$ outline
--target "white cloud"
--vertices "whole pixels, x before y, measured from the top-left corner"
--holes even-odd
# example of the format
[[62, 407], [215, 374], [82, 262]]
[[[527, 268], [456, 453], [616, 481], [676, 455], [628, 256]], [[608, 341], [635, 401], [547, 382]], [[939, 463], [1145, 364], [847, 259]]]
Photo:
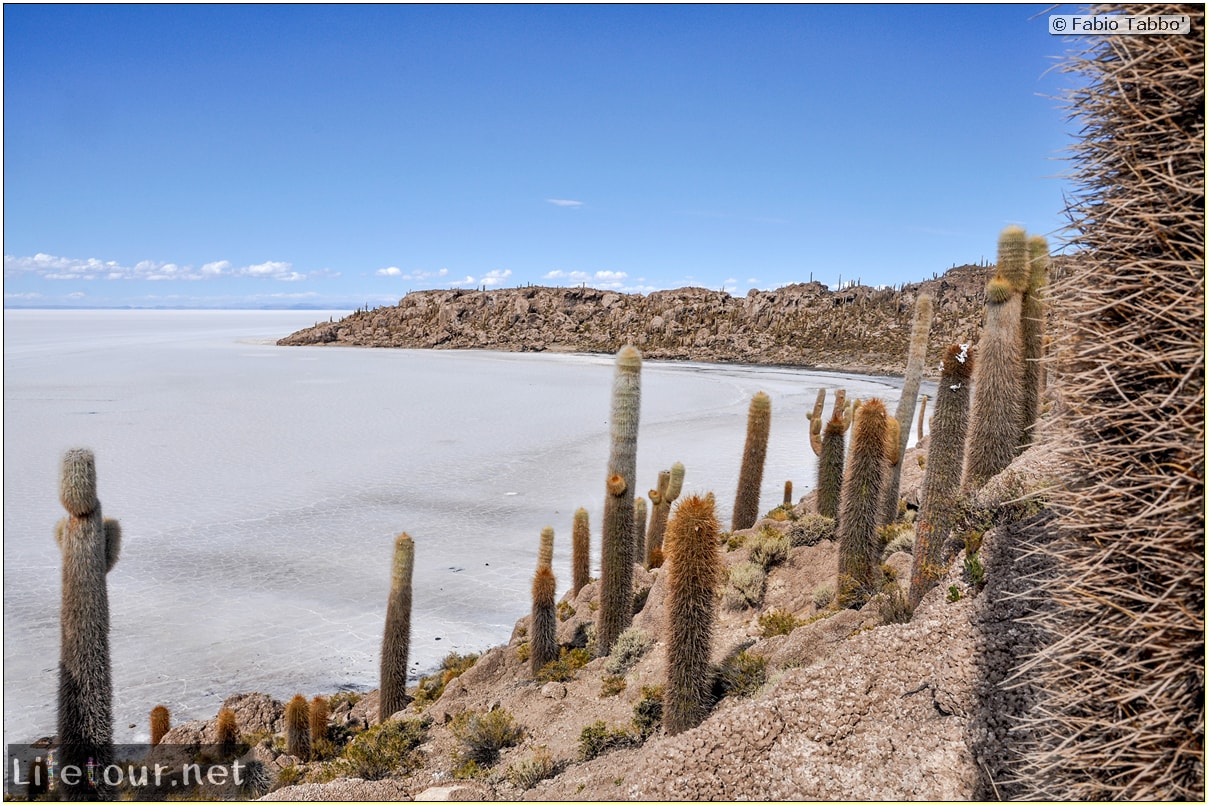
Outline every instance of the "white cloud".
[[207, 275], [219, 275], [224, 273], [231, 268], [231, 262], [224, 260], [204, 264], [201, 269], [202, 274]]
[[380, 276], [394, 277], [401, 276], [403, 273], [401, 269], [395, 266], [385, 267], [374, 272]]
[[490, 286], [499, 285], [512, 274], [511, 270], [493, 270], [486, 273], [481, 280], [482, 285]]
[[22, 293], [4, 293], [4, 299], [37, 299], [42, 298], [42, 294], [35, 292], [26, 292]]
[[295, 272], [289, 262], [273, 261], [236, 268], [227, 260], [204, 263], [200, 268], [168, 262], [142, 260], [131, 266], [122, 265], [116, 261], [104, 261], [94, 258], [83, 259], [54, 256], [42, 252], [30, 257], [4, 255], [4, 274], [34, 273], [48, 280], [144, 280], [148, 281], [175, 280], [193, 281], [228, 276], [258, 277], [287, 282], [304, 280], [311, 275], [333, 276], [331, 272], [324, 270], [308, 273]]
[[87, 295], [83, 292], [76, 291], [78, 292], [73, 292], [68, 294], [67, 297], [71, 299], [79, 299], [84, 297]]
[[567, 208], [577, 208], [581, 207], [585, 204], [581, 201], [565, 199], [549, 198], [545, 200], [545, 201], [556, 206]]
[[478, 285], [478, 281], [474, 277], [467, 275], [463, 280], [450, 282], [449, 285], [454, 287], [469, 286], [474, 286]]

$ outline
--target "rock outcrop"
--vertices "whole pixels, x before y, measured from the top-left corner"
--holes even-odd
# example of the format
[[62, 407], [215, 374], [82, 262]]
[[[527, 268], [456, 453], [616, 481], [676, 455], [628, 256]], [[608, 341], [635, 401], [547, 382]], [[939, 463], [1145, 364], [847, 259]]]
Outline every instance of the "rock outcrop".
[[993, 268], [970, 265], [954, 268], [938, 278], [895, 288], [847, 287], [833, 292], [818, 281], [785, 286], [772, 291], [751, 290], [744, 298], [701, 288], [684, 288], [634, 295], [587, 288], [535, 287], [487, 290], [436, 290], [411, 292], [395, 306], [358, 311], [339, 321], [317, 324], [280, 340], [279, 345], [334, 345], [380, 347], [613, 353], [626, 344], [636, 345], [646, 358], [795, 366], [879, 374], [899, 374], [906, 363], [907, 338], [916, 297], [925, 292], [934, 295], [936, 312], [926, 367], [938, 366], [944, 346], [973, 340], [981, 324], [984, 286]]

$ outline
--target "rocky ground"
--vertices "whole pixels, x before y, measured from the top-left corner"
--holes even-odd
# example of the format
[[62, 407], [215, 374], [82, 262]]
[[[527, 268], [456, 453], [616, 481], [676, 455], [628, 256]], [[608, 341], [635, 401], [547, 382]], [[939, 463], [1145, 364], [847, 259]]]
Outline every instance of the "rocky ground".
[[332, 345], [380, 347], [613, 353], [626, 344], [636, 345], [647, 359], [684, 359], [709, 362], [799, 366], [872, 374], [902, 374], [915, 301], [921, 293], [933, 294], [935, 315], [927, 368], [938, 367], [942, 350], [950, 344], [972, 342], [981, 324], [983, 292], [994, 267], [967, 265], [953, 268], [935, 279], [888, 289], [856, 285], [833, 291], [817, 281], [786, 286], [772, 291], [751, 290], [744, 298], [701, 288], [681, 288], [642, 295], [583, 288], [531, 287], [489, 290], [434, 290], [409, 293], [397, 305], [359, 311], [337, 322], [321, 323], [279, 340], [280, 345]]
[[[837, 548], [829, 536], [816, 530], [813, 494], [727, 539], [722, 551], [727, 568], [748, 561], [761, 536], [787, 534], [793, 547], [769, 568], [764, 592], [752, 606], [736, 606], [725, 582], [719, 591], [712, 661], [738, 674], [736, 688], [723, 695], [702, 725], [674, 737], [656, 727], [643, 741], [641, 727], [665, 673], [665, 572], [636, 568], [635, 589], [642, 604], [632, 623], [650, 643], [648, 650], [618, 674], [609, 674], [610, 658], [596, 658], [557, 681], [537, 681], [524, 658], [529, 617], [520, 618], [509, 643], [486, 651], [473, 666], [448, 682], [438, 699], [391, 716], [387, 722], [419, 726], [418, 750], [404, 753], [409, 762], [359, 778], [339, 761], [309, 762], [285, 754], [283, 706], [261, 693], [228, 698], [249, 748], [244, 761], [259, 762], [267, 800], [965, 800], [991, 796], [1006, 763], [1007, 714], [994, 712], [1014, 706], [1003, 678], [1012, 645], [1011, 564], [1020, 559], [1011, 542], [1013, 524], [1043, 509], [1036, 499], [1053, 482], [1055, 463], [1049, 447], [1034, 447], [988, 484], [964, 521], [964, 536], [981, 535], [986, 578], [979, 585], [958, 555], [947, 578], [927, 596], [907, 623], [885, 623], [896, 615], [884, 598], [857, 610], [835, 610], [820, 590], [835, 583]], [[494, 712], [523, 729], [515, 745], [502, 748], [494, 762], [466, 765], [465, 719]], [[559, 641], [565, 646], [581, 645], [591, 635], [598, 590], [594, 581], [560, 607]], [[376, 691], [356, 700], [335, 701], [330, 723], [337, 734], [361, 733], [379, 723]], [[909, 505], [917, 503], [927, 442], [904, 456], [902, 494]], [[187, 745], [213, 741], [214, 721], [178, 725], [164, 742]], [[899, 551], [887, 554], [886, 566], [905, 590], [912, 555]], [[768, 635], [760, 620], [772, 611], [795, 616], [786, 634]], [[599, 755], [585, 752], [585, 728]], [[762, 675], [742, 662], [763, 661]]]

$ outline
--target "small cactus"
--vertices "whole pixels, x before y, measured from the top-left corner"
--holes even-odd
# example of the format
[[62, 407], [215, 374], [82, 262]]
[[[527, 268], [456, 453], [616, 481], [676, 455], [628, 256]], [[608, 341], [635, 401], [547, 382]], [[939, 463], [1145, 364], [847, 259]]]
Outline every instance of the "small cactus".
[[544, 565], [538, 568], [533, 581], [530, 641], [530, 661], [532, 674], [536, 676], [547, 663], [559, 659], [559, 648], [556, 636], [557, 620], [555, 604], [556, 592], [556, 580], [550, 566]]
[[793, 485], [792, 480], [786, 480], [784, 487], [783, 503], [782, 506], [788, 509], [793, 506]]
[[732, 518], [732, 532], [751, 528], [759, 515], [760, 490], [762, 482], [771, 422], [771, 404], [767, 394], [760, 392], [753, 396], [749, 407], [746, 438]]
[[896, 446], [887, 476], [881, 515], [881, 524], [888, 524], [895, 521], [898, 511], [901, 464], [897, 459], [906, 451], [926, 355], [929, 331], [933, 314], [933, 298], [927, 294], [921, 294], [917, 299], [911, 333], [907, 366], [904, 375], [904, 385], [899, 399], [894, 418], [902, 426], [894, 435]]
[[287, 703], [285, 710], [286, 732], [286, 753], [306, 762], [310, 757], [311, 741], [309, 708], [307, 699], [299, 693]]
[[1024, 450], [1033, 440], [1032, 429], [1039, 415], [1043, 380], [1043, 369], [1045, 310], [1042, 294], [1047, 280], [1049, 259], [1047, 240], [1042, 236], [1033, 236], [1028, 242], [1030, 272], [1028, 285], [1022, 298], [1021, 329], [1023, 374], [1021, 408], [1021, 428], [1020, 447]]
[[635, 347], [625, 346], [617, 353], [610, 421], [611, 445], [606, 477], [606, 495], [603, 517], [601, 570], [600, 611], [597, 626], [597, 651], [600, 656], [608, 656], [615, 640], [629, 625], [632, 619], [633, 585], [634, 515], [633, 511], [640, 402], [641, 355]]
[[719, 544], [719, 528], [712, 500], [690, 495], [680, 503], [669, 527], [667, 537], [668, 587], [667, 591], [668, 625], [667, 660], [664, 711], [664, 724], [668, 733], [673, 735], [698, 725], [708, 713], [711, 700], [711, 676], [710, 661], [715, 602], [715, 589], [722, 577], [722, 563]]
[[844, 434], [848, 427], [848, 421], [845, 417], [845, 391], [841, 389], [836, 392], [833, 412], [824, 429], [820, 447], [818, 470], [818, 487], [816, 499], [818, 514], [835, 519], [838, 517], [846, 455], [844, 443]]
[[[61, 464], [60, 501], [69, 515], [56, 524], [55, 536], [62, 555], [61, 626], [58, 704], [59, 760], [64, 764], [84, 769], [89, 762], [106, 766], [113, 761], [112, 679], [109, 646], [109, 612], [106, 576], [116, 563], [120, 551], [121, 531], [117, 521], [103, 518], [96, 490], [95, 457], [88, 449], [75, 449], [65, 452]], [[68, 799], [113, 796], [112, 787], [102, 782], [95, 790], [85, 781], [73, 785], [63, 781], [62, 792]]]
[[169, 731], [171, 727], [170, 722], [170, 713], [168, 708], [163, 705], [156, 705], [150, 713], [150, 744], [153, 746], [158, 745]]
[[589, 514], [585, 508], [578, 508], [573, 517], [572, 544], [572, 596], [577, 596], [579, 592], [588, 582], [590, 578], [590, 541]]
[[974, 360], [972, 350], [966, 345], [949, 347], [944, 358], [932, 428], [913, 553], [913, 562], [908, 600], [912, 609], [948, 570], [943, 550], [954, 519], [961, 478], [969, 416], [970, 381]]
[[886, 467], [888, 419], [884, 405], [879, 399], [872, 399], [860, 406], [853, 432], [852, 458], [846, 470], [837, 533], [839, 549], [837, 596], [843, 607], [858, 607], [879, 589], [881, 580], [881, 540], [876, 531]]
[[546, 526], [541, 530], [538, 563], [538, 567], [552, 567], [554, 544], [554, 529], [550, 526]]
[[216, 725], [216, 743], [218, 747], [218, 752], [221, 758], [226, 759], [233, 758], [236, 754], [239, 735], [235, 712], [228, 708], [222, 708], [218, 711]]
[[645, 552], [645, 564], [648, 569], [659, 567], [662, 562], [664, 537], [672, 505], [679, 496], [682, 489], [685, 471], [684, 466], [678, 462], [673, 464], [671, 471], [660, 471], [656, 489], [649, 492], [654, 506], [651, 515], [651, 525], [647, 536]]
[[924, 438], [924, 427], [927, 404], [930, 399], [929, 395], [925, 393], [922, 396], [921, 400], [917, 426], [917, 441], [922, 441]]
[[392, 566], [391, 590], [389, 595], [380, 664], [380, 718], [384, 721], [397, 712], [405, 708], [409, 701], [406, 694], [407, 669], [410, 639], [412, 599], [412, 581], [414, 565], [414, 542], [408, 534], [402, 533], [396, 538]]
[[635, 549], [634, 558], [635, 562], [641, 562], [645, 555], [647, 523], [648, 511], [645, 498], [641, 496], [636, 496], [634, 501], [635, 523], [634, 529], [635, 533]]
[[328, 737], [328, 730], [329, 708], [327, 700], [320, 696], [314, 696], [311, 701], [309, 714], [310, 724], [311, 745], [313, 749], [319, 747], [320, 743], [326, 741]]

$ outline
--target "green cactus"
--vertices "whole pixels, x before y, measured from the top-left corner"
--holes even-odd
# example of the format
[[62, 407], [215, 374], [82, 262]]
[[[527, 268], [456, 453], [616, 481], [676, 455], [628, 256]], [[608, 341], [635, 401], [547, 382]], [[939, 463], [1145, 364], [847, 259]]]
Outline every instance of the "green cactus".
[[852, 457], [845, 474], [837, 533], [839, 552], [837, 599], [843, 607], [859, 607], [880, 588], [882, 543], [877, 531], [887, 460], [888, 417], [883, 402], [878, 399], [872, 399], [860, 406], [853, 429]]
[[771, 421], [771, 404], [767, 394], [760, 392], [753, 396], [749, 407], [746, 438], [732, 518], [732, 532], [751, 528], [759, 515], [760, 494]]
[[239, 734], [235, 712], [228, 708], [221, 708], [218, 712], [216, 722], [216, 741], [219, 757], [226, 761], [236, 756]]
[[[293, 697], [287, 704], [285, 710], [286, 733], [286, 753], [305, 761], [310, 759], [311, 743], [309, 708], [307, 699], [299, 693]], [[382, 719], [389, 718], [389, 712]]]
[[606, 495], [603, 515], [600, 608], [597, 630], [597, 651], [600, 656], [607, 656], [617, 638], [631, 622], [633, 601], [634, 499], [638, 427], [639, 423], [641, 355], [635, 347], [625, 346], [617, 354], [610, 422], [611, 445], [606, 477]]
[[[929, 331], [933, 313], [933, 298], [927, 294], [921, 294], [916, 301], [907, 365], [904, 376], [904, 384], [897, 406], [894, 419], [902, 426], [897, 437], [897, 456], [901, 457], [906, 452], [926, 355]], [[896, 459], [888, 469], [880, 522], [887, 525], [897, 519], [902, 464]]]
[[1016, 454], [1020, 443], [1023, 371], [1021, 334], [1022, 294], [1015, 289], [1018, 284], [1027, 285], [1027, 245], [1022, 229], [1009, 226], [1001, 236], [999, 250], [999, 273], [988, 283], [986, 320], [978, 350], [963, 485], [964, 490], [971, 492], [981, 488], [985, 482], [1008, 466]]
[[[120, 554], [121, 532], [118, 521], [104, 519], [96, 491], [95, 457], [88, 449], [72, 449], [63, 454], [59, 497], [68, 515], [55, 525], [56, 540], [62, 555], [61, 630], [58, 703], [59, 758], [63, 765], [77, 765], [82, 770], [89, 761], [107, 766], [113, 759], [112, 683], [109, 647], [109, 609], [106, 577]], [[113, 788], [102, 782], [95, 791], [85, 781], [75, 784], [62, 783], [62, 794], [71, 799], [96, 796], [111, 797]]]
[[651, 525], [647, 535], [645, 554], [645, 565], [648, 569], [658, 567], [662, 562], [664, 537], [671, 507], [681, 493], [686, 468], [679, 462], [673, 464], [671, 471], [660, 471], [656, 489], [649, 492], [654, 505], [651, 514]]
[[572, 543], [572, 597], [577, 596], [580, 590], [590, 581], [590, 541], [589, 514], [586, 509], [580, 508], [574, 513], [573, 520]]
[[391, 589], [389, 595], [380, 664], [380, 716], [383, 721], [406, 707], [409, 701], [406, 694], [412, 601], [412, 581], [414, 565], [414, 541], [405, 532], [396, 537], [392, 566]]
[[920, 510], [917, 520], [909, 596], [910, 605], [913, 609], [948, 570], [943, 548], [954, 521], [961, 478], [969, 416], [970, 381], [974, 360], [972, 350], [966, 345], [949, 347], [944, 358], [932, 426]]
[[554, 531], [552, 526], [546, 526], [541, 530], [538, 563], [538, 567], [552, 567], [554, 542]]
[[329, 705], [327, 700], [320, 696], [316, 696], [311, 699], [309, 712], [310, 732], [313, 749], [318, 747], [320, 743], [327, 740], [328, 736]]
[[645, 555], [647, 523], [648, 511], [645, 498], [637, 495], [634, 502], [635, 522], [635, 541], [634, 556], [635, 562], [641, 562]]
[[1023, 375], [1021, 409], [1021, 428], [1020, 447], [1024, 450], [1033, 440], [1032, 428], [1039, 415], [1044, 371], [1042, 363], [1044, 340], [1045, 311], [1043, 293], [1047, 278], [1049, 261], [1047, 240], [1043, 237], [1034, 235], [1028, 242], [1030, 272], [1028, 286], [1022, 297], [1021, 327]]
[[711, 701], [711, 673], [710, 662], [715, 603], [715, 590], [722, 577], [722, 563], [719, 544], [719, 527], [712, 500], [690, 495], [679, 504], [669, 526], [667, 537], [668, 568], [667, 577], [668, 636], [664, 712], [664, 724], [668, 733], [673, 735], [698, 725], [708, 713]]
[[556, 580], [550, 565], [543, 565], [538, 568], [533, 580], [530, 640], [530, 665], [532, 673], [535, 677], [546, 664], [559, 658], [559, 647], [556, 636], [557, 620], [555, 603], [556, 593]]
[[164, 705], [157, 705], [152, 710], [150, 714], [150, 744], [154, 746], [159, 744], [170, 729], [170, 712]]
[[844, 434], [848, 427], [848, 421], [845, 417], [845, 390], [841, 389], [836, 392], [833, 412], [824, 429], [818, 453], [818, 486], [816, 499], [818, 514], [838, 520], [846, 455], [844, 441]]

